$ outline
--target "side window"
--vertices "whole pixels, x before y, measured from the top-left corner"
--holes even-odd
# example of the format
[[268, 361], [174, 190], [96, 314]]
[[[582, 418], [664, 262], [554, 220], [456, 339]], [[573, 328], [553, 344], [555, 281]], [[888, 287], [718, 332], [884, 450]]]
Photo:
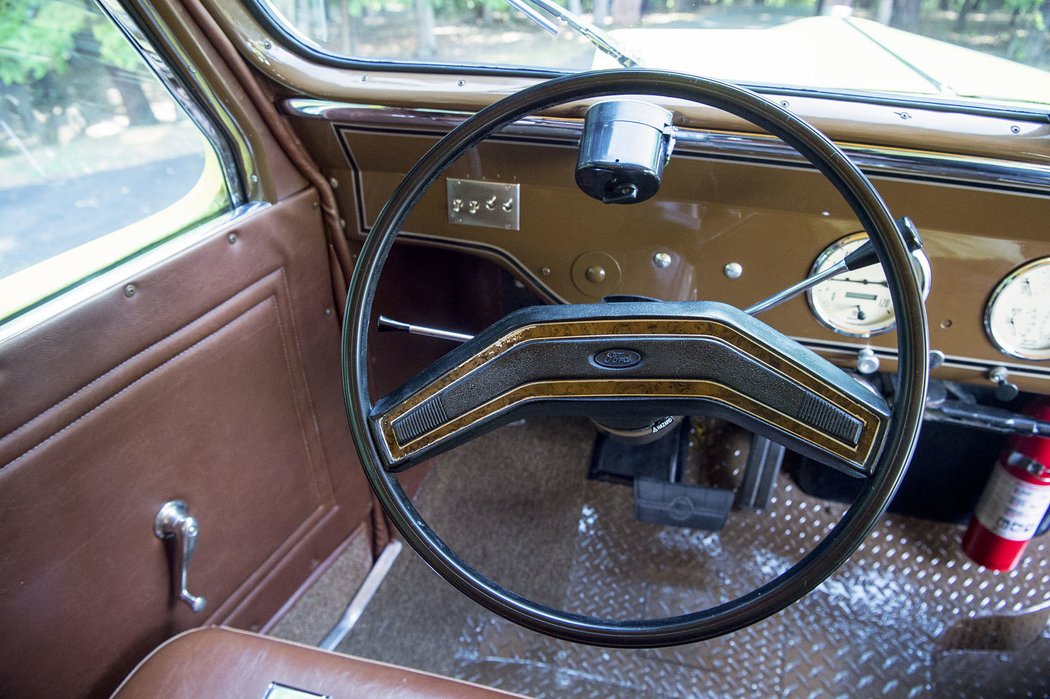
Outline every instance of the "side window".
[[230, 199], [216, 151], [121, 32], [91, 0], [5, 0], [0, 3], [0, 322], [72, 285], [190, 227], [229, 209]]

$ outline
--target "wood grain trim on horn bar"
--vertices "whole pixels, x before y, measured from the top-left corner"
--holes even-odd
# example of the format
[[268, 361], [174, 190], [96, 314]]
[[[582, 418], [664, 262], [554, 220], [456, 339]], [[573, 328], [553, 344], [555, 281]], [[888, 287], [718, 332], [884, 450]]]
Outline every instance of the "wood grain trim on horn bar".
[[[862, 466], [871, 456], [882, 426], [880, 416], [830, 383], [807, 371], [789, 358], [774, 352], [735, 328], [713, 319], [609, 319], [531, 324], [511, 331], [375, 419], [390, 457], [395, 462], [408, 458], [420, 451], [452, 437], [471, 425], [529, 401], [574, 397], [587, 398], [701, 398], [724, 404], [785, 430], [800, 439], [849, 462]], [[629, 341], [630, 337], [649, 338], [684, 336], [713, 338], [738, 349], [768, 368], [820, 396], [835, 395], [834, 404], [862, 424], [858, 441], [855, 445], [830, 437], [796, 418], [773, 409], [734, 389], [707, 379], [634, 379], [630, 378], [539, 381], [518, 386], [460, 415], [446, 419], [424, 431], [413, 430], [414, 436], [402, 443], [393, 423], [418, 406], [440, 395], [443, 390], [514, 348], [532, 342], [552, 339], [608, 337], [612, 341]]]

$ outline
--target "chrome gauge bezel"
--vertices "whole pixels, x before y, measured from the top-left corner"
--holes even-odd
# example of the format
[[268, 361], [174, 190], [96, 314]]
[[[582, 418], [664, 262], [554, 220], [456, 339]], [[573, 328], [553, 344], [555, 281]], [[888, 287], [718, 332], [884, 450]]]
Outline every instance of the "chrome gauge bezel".
[[1045, 266], [1050, 266], [1050, 257], [1043, 257], [1027, 261], [1003, 277], [993, 290], [985, 307], [984, 318], [984, 324], [986, 335], [995, 347], [1004, 354], [1016, 358], [1033, 361], [1043, 361], [1050, 360], [1050, 348], [1040, 351], [1033, 351], [1017, 347], [1010, 342], [996, 336], [992, 320], [996, 309], [996, 305], [1002, 295], [1018, 278], [1034, 269]]
[[[856, 338], [868, 338], [894, 331], [896, 326], [895, 317], [885, 328], [879, 328], [867, 333], [857, 333], [849, 331], [835, 325], [817, 306], [814, 300], [814, 292], [821, 284], [806, 292], [807, 301], [812, 314], [821, 325], [839, 335]], [[863, 241], [869, 237], [866, 231], [860, 231], [845, 236], [837, 240], [828, 246], [817, 256], [810, 269], [810, 275], [817, 273], [826, 260], [846, 246], [857, 241]], [[912, 253], [913, 267], [919, 275], [919, 279], [923, 300], [927, 299], [931, 288], [932, 274], [929, 261], [925, 253], [921, 249]]]

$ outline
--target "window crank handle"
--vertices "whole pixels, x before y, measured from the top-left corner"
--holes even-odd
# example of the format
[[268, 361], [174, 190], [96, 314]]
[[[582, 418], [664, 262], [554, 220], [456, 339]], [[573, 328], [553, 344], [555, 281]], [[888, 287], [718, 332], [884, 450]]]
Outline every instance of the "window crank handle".
[[201, 612], [206, 606], [206, 599], [202, 596], [196, 596], [189, 592], [187, 583], [188, 569], [194, 554], [199, 533], [199, 525], [197, 519], [188, 513], [188, 507], [184, 500], [172, 500], [162, 506], [155, 519], [154, 530], [156, 536], [172, 546], [174, 553], [173, 570], [172, 568], [174, 593], [179, 600], [183, 601], [195, 612]]

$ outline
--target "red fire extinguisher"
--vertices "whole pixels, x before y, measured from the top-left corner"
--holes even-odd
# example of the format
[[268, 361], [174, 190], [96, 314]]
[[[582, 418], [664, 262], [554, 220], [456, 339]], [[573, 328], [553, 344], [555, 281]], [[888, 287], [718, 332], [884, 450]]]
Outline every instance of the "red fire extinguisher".
[[[1050, 438], [1018, 435], [1010, 437], [1007, 447], [1001, 455], [983, 492], [962, 542], [963, 549], [970, 558], [982, 566], [999, 571], [1011, 571], [1020, 560], [1027, 545], [1039, 526], [1050, 505]], [[1037, 400], [1025, 409], [1026, 414], [1040, 420], [1050, 420], [1050, 401]]]

